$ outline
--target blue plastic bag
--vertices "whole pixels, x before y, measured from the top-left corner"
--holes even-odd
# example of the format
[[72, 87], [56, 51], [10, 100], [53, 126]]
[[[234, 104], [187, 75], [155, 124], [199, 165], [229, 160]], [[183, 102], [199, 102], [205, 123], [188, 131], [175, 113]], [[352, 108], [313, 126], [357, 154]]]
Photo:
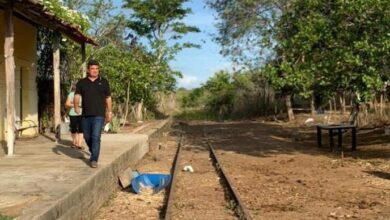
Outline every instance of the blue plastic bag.
[[139, 194], [141, 190], [141, 187], [145, 187], [153, 189], [153, 193], [157, 193], [168, 186], [171, 180], [171, 175], [169, 174], [138, 174], [140, 175], [136, 176], [132, 179], [131, 186], [135, 193]]

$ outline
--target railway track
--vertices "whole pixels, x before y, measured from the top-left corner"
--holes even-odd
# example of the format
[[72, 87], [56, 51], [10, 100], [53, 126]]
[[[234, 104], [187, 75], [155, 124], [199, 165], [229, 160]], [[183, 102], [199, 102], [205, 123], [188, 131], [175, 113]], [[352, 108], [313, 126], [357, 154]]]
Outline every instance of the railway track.
[[[166, 202], [166, 208], [163, 214], [165, 220], [191, 218], [190, 214], [186, 216], [181, 215], [176, 212], [187, 213], [191, 213], [191, 210], [186, 210], [187, 206], [193, 208], [193, 204], [200, 209], [206, 208], [210, 208], [210, 204], [221, 206], [214, 210], [215, 215], [213, 219], [233, 219], [252, 220], [251, 214], [250, 214], [241, 200], [239, 194], [223, 166], [211, 142], [207, 138], [204, 132], [204, 142], [199, 144], [190, 143], [184, 145], [184, 135], [182, 134], [179, 139], [178, 146], [172, 169], [172, 180], [169, 189], [169, 193]], [[182, 161], [191, 161], [197, 166], [194, 166], [195, 172], [189, 175], [185, 173], [181, 172]], [[204, 187], [204, 191], [210, 192], [210, 195], [191, 194], [192, 190], [189, 186], [181, 183], [187, 183], [192, 180], [192, 184], [200, 187]], [[185, 201], [190, 200], [194, 202], [190, 205], [180, 205], [179, 200]], [[206, 213], [201, 219], [206, 218], [211, 219]], [[204, 185], [204, 181], [210, 182], [209, 186]], [[199, 216], [200, 211], [192, 213]], [[199, 152], [193, 149], [200, 149], [204, 151]], [[208, 178], [202, 182], [200, 179]], [[179, 212], [177, 207], [181, 207]], [[188, 180], [189, 177], [193, 179]]]

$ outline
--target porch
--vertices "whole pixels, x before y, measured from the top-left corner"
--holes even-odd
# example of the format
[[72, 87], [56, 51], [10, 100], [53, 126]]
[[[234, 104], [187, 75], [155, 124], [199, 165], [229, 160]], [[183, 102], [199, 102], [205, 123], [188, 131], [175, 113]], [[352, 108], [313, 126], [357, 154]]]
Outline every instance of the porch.
[[69, 135], [65, 135], [58, 144], [42, 136], [29, 140], [17, 141], [15, 146], [16, 151], [14, 157], [7, 157], [1, 148], [0, 153], [0, 214], [28, 220], [37, 219], [56, 219], [61, 217], [65, 219], [89, 219], [110, 195], [117, 185], [117, 176], [120, 171], [137, 162], [149, 149], [148, 136], [143, 134], [104, 134], [102, 138], [102, 146], [98, 169], [91, 169], [87, 164], [89, 156], [88, 150], [78, 151], [69, 147], [71, 139]]

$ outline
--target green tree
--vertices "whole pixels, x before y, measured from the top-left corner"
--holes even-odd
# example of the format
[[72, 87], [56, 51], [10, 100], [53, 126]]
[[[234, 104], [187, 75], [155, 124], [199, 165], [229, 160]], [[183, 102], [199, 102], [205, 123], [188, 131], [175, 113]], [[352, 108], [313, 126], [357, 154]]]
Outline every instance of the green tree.
[[185, 42], [183, 43], [178, 41], [185, 35], [189, 33], [195, 33], [201, 31], [196, 27], [187, 25], [182, 21], [187, 15], [191, 13], [191, 8], [184, 8], [184, 3], [188, 2], [188, 0], [125, 0], [124, 8], [130, 9], [131, 13], [127, 23], [128, 27], [136, 34], [149, 40], [149, 43], [155, 54], [159, 63], [173, 59], [176, 54], [184, 48], [199, 47], [199, 45], [189, 42]]
[[295, 0], [291, 1], [263, 0], [217, 0], [208, 2], [215, 9], [222, 22], [218, 23], [219, 33], [217, 40], [223, 47], [223, 54], [230, 56], [236, 61], [255, 68], [263, 68], [264, 77], [270, 81], [275, 88], [283, 93], [290, 119], [294, 117], [291, 107], [291, 95], [298, 94], [306, 97], [319, 95], [326, 99], [333, 96], [338, 92], [342, 94], [346, 91], [355, 92], [362, 101], [369, 101], [375, 92], [383, 88], [384, 84], [383, 79], [388, 78], [389, 60], [389, 18], [390, 2], [385, 0], [356, 0], [350, 1], [336, 0], [332, 1], [320, 0]]
[[219, 117], [225, 117], [229, 115], [233, 111], [234, 103], [235, 92], [234, 88], [232, 75], [228, 72], [224, 71], [220, 71], [216, 73], [215, 72], [214, 76], [210, 77], [207, 82], [203, 86], [203, 88], [208, 91], [209, 95], [209, 99], [206, 105], [209, 111], [214, 112], [212, 113], [217, 113]]
[[236, 63], [244, 64], [245, 66], [255, 68], [267, 61], [268, 58], [274, 54], [273, 50], [276, 44], [274, 37], [277, 23], [282, 15], [289, 9], [291, 0], [207, 0], [208, 5], [215, 10], [218, 18], [217, 28], [219, 33], [215, 39], [222, 47], [221, 54], [228, 56]]
[[200, 46], [191, 42], [187, 42], [182, 39], [186, 34], [199, 32], [199, 28], [188, 25], [182, 21], [187, 15], [191, 13], [191, 9], [183, 5], [189, 0], [125, 0], [123, 8], [130, 11], [126, 20], [127, 26], [130, 30], [127, 37], [137, 41], [140, 38], [146, 39], [148, 43], [146, 46], [151, 52], [155, 58], [153, 65], [155, 70], [160, 74], [153, 79], [163, 83], [158, 83], [153, 86], [149, 85], [148, 88], [154, 88], [158, 84], [163, 92], [170, 92], [175, 88], [176, 78], [182, 76], [181, 72], [172, 70], [168, 64], [181, 50], [188, 48], [197, 48]]
[[181, 97], [181, 103], [183, 108], [194, 107], [203, 107], [201, 102], [200, 101], [204, 93], [204, 88], [200, 87], [202, 88], [197, 88], [193, 89], [190, 93]]
[[304, 78], [306, 75], [307, 84], [298, 83], [294, 85], [302, 85], [307, 86], [296, 90], [304, 93], [312, 90], [321, 89], [320, 93], [327, 98], [346, 91], [356, 92], [363, 102], [369, 101], [377, 91], [382, 89], [384, 83], [382, 79], [387, 77], [389, 66], [389, 43], [390, 38], [388, 31], [390, 24], [390, 2], [385, 0], [351, 1], [336, 1], [314, 0], [309, 1], [295, 0], [291, 6], [289, 11], [282, 16], [279, 23], [279, 31], [287, 35], [277, 39], [279, 47], [288, 55], [293, 57], [291, 68], [301, 72], [295, 75]]
[[[215, 40], [222, 46], [222, 54], [230, 57], [234, 62], [239, 63], [251, 69], [257, 69], [264, 66], [267, 62], [274, 65], [269, 65], [268, 71], [271, 71], [264, 77], [271, 77], [268, 79], [277, 85], [275, 86], [283, 92], [286, 104], [288, 115], [290, 120], [294, 119], [291, 101], [292, 93], [297, 82], [301, 82], [300, 78], [295, 76], [296, 70], [290, 68], [291, 64], [289, 58], [296, 59], [287, 56], [287, 52], [282, 49], [276, 39], [284, 36], [282, 31], [278, 32], [282, 27], [278, 26], [281, 18], [291, 8], [291, 1], [287, 0], [209, 0], [208, 3], [210, 7], [216, 11], [220, 21], [217, 25], [219, 33]], [[277, 70], [269, 67], [280, 66], [283, 62], [283, 68]], [[281, 77], [287, 78], [285, 80], [277, 80]], [[298, 87], [307, 87], [304, 85], [298, 85]]]
[[[131, 108], [133, 113], [136, 105], [141, 118], [144, 111], [145, 107], [150, 110], [155, 110], [156, 101], [155, 94], [161, 91], [173, 91], [176, 82], [175, 77], [181, 73], [172, 70], [164, 59], [157, 66], [157, 56], [147, 51], [146, 48], [137, 42], [137, 36], [130, 40], [125, 37], [128, 29], [124, 14], [119, 13], [112, 0], [90, 0], [86, 1], [74, 0], [66, 0], [62, 2], [66, 7], [83, 12], [90, 22], [89, 30], [84, 30], [97, 41], [98, 46], [87, 46], [86, 55], [86, 60], [93, 58], [98, 60], [101, 64], [101, 74], [109, 79], [113, 93], [114, 107], [117, 113], [126, 119]], [[81, 51], [80, 45], [64, 40], [61, 45], [62, 57], [62, 72], [64, 79], [63, 81], [69, 84], [62, 87], [67, 91], [70, 85], [82, 77], [83, 73], [83, 65], [80, 51]], [[52, 62], [47, 62], [50, 57], [50, 46], [51, 42], [49, 33], [42, 32], [42, 42], [39, 46], [44, 53], [41, 55], [48, 55], [39, 60], [44, 64]], [[50, 66], [41, 65], [48, 74], [45, 75], [50, 76]], [[55, 0], [58, 4], [61, 1]]]

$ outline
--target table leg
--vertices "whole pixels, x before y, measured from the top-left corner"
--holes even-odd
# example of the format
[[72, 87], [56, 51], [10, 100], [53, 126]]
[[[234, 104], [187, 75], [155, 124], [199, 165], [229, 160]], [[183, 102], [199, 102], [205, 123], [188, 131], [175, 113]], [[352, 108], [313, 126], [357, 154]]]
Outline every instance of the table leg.
[[338, 147], [341, 148], [342, 148], [342, 129], [339, 128], [338, 131]]
[[318, 147], [321, 148], [322, 146], [322, 134], [321, 127], [317, 126], [317, 137]]
[[356, 149], [356, 127], [353, 127], [352, 130], [352, 151], [355, 151]]
[[333, 133], [333, 129], [329, 129], [329, 142], [331, 150], [332, 152], [334, 148], [334, 146]]

